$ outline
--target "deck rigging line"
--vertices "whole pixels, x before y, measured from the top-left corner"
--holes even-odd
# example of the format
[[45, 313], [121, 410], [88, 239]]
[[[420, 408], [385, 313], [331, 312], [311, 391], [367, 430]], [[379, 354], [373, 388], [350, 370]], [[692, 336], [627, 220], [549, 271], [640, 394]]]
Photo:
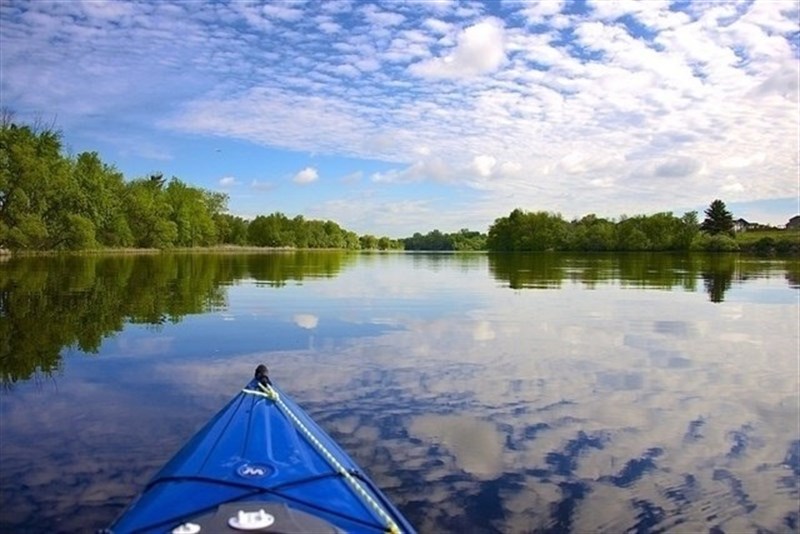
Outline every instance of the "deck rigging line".
[[287, 416], [334, 469], [337, 473], [343, 477], [365, 504], [370, 508], [385, 522], [387, 531], [393, 534], [401, 534], [401, 530], [391, 517], [371, 495], [367, 492], [359, 481], [349, 472], [303, 423], [283, 401], [278, 393], [269, 385], [265, 386], [259, 382], [260, 391], [244, 388], [241, 392], [264, 397], [273, 401], [283, 413]]

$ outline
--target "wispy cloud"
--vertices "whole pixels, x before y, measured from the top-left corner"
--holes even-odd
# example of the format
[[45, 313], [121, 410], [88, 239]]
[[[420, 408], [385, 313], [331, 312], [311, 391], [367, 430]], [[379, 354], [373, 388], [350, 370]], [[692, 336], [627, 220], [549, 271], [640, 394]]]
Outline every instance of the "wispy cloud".
[[238, 185], [238, 181], [232, 176], [228, 176], [221, 178], [219, 181], [219, 185], [224, 188], [229, 188]]
[[362, 180], [364, 172], [360, 171], [356, 171], [347, 174], [341, 178], [340, 182], [347, 184], [354, 184], [358, 183]]
[[269, 191], [275, 189], [276, 185], [273, 182], [254, 179], [251, 182], [250, 186], [253, 190], [260, 191]]

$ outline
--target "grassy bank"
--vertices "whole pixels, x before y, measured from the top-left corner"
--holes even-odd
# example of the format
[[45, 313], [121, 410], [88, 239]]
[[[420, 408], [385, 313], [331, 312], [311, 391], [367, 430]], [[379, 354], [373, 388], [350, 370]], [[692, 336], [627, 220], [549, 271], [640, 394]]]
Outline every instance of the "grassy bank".
[[58, 251], [48, 250], [30, 250], [10, 251], [6, 249], [0, 249], [0, 256], [45, 256], [68, 255], [133, 255], [190, 253], [239, 254], [252, 254], [301, 251], [345, 251], [349, 249], [315, 248], [275, 247], [242, 246], [233, 245], [220, 245], [216, 246], [178, 247], [171, 247], [162, 249], [154, 248], [97, 248], [77, 250], [62, 250]]
[[758, 230], [742, 232], [736, 234], [736, 241], [739, 246], [741, 252], [749, 253], [761, 256], [789, 255], [794, 256], [800, 256], [800, 229], [786, 229], [784, 230]]

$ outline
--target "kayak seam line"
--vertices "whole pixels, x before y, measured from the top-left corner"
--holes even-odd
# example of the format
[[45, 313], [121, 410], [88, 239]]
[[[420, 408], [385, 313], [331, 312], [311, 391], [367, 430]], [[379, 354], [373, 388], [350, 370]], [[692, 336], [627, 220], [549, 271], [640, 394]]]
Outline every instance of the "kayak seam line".
[[[258, 495], [271, 495], [289, 501], [301, 504], [310, 508], [354, 522], [370, 528], [381, 528], [380, 523], [370, 522], [355, 516], [344, 513], [295, 496], [285, 494], [284, 491], [298, 485], [302, 485], [301, 482], [315, 482], [316, 480], [307, 479], [279, 485], [270, 488], [232, 481], [221, 480], [209, 477], [183, 475], [179, 476], [164, 477], [157, 480], [149, 489], [163, 483], [180, 482], [185, 481], [202, 482], [227, 486], [242, 490], [245, 493], [223, 502], [228, 503], [241, 502]], [[208, 506], [185, 513], [138, 528], [135, 532], [145, 532], [204, 514], [216, 508], [218, 504]], [[330, 473], [323, 476], [315, 477], [317, 479], [342, 476], [338, 473]]]
[[275, 402], [290, 418], [305, 435], [308, 440], [321, 452], [323, 456], [343, 477], [351, 486], [361, 498], [363, 502], [373, 509], [386, 524], [388, 531], [394, 533], [401, 533], [400, 529], [392, 518], [383, 508], [344, 467], [333, 455], [308, 429], [283, 401], [275, 390], [271, 387], [258, 383], [259, 388], [263, 391], [265, 396], [272, 398]]
[[[226, 431], [233, 421], [233, 414], [235, 414], [237, 410], [234, 410], [228, 419], [224, 424], [223, 431], [219, 433], [213, 447], [209, 448], [209, 451], [206, 455], [201, 465], [200, 470], [204, 469], [211, 456], [216, 448], [217, 444], [219, 443]], [[237, 407], [241, 405], [244, 399], [239, 399]], [[231, 404], [232, 406], [234, 401], [232, 401]]]
[[[197, 482], [204, 482], [242, 489], [252, 490], [258, 492], [278, 492], [306, 484], [313, 483], [329, 478], [342, 477], [341, 473], [333, 471], [331, 472], [288, 481], [268, 487], [230, 480], [221, 479], [207, 476], [193, 475], [180, 475], [162, 476], [150, 482], [145, 488], [146, 492], [163, 483], [188, 481]], [[362, 477], [360, 473], [353, 472], [353, 476]]]

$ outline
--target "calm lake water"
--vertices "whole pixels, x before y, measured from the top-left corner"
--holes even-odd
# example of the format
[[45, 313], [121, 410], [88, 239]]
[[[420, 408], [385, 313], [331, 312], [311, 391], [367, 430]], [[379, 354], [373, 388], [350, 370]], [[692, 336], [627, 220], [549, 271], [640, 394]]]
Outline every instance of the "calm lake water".
[[798, 375], [800, 268], [797, 261], [755, 260], [732, 256], [607, 255], [532, 255], [522, 256], [313, 253], [248, 255], [172, 255], [2, 259], [0, 279], [0, 532], [89, 532], [110, 522], [157, 469], [247, 381], [257, 363], [267, 363], [274, 379], [344, 446], [421, 532], [797, 532], [800, 524], [800, 408]]

